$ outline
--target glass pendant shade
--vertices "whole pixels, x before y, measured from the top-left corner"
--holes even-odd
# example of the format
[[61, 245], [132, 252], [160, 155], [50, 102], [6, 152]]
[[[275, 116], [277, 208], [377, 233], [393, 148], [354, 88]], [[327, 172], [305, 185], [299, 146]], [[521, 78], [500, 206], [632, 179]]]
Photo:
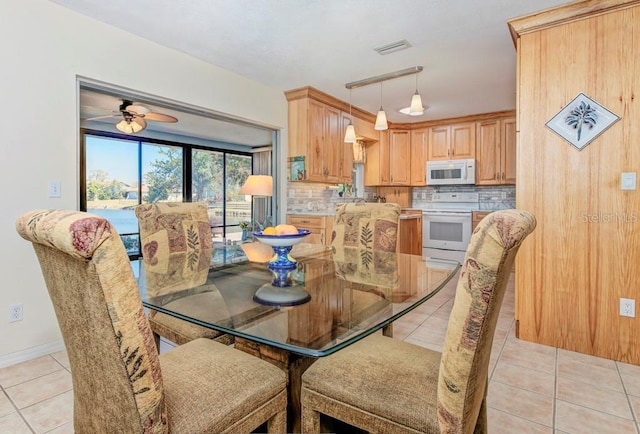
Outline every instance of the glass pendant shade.
[[374, 128], [376, 130], [387, 130], [388, 126], [386, 114], [381, 106], [377, 114], [376, 120]]
[[347, 127], [346, 130], [344, 140], [345, 143], [353, 143], [356, 141], [356, 137], [355, 130], [354, 126], [350, 123]]
[[120, 131], [124, 133], [131, 134], [136, 133], [142, 130], [143, 128], [142, 126], [137, 123], [133, 121], [128, 122], [128, 121], [123, 119], [123, 120], [116, 124], [116, 128]]
[[409, 113], [409, 115], [415, 116], [422, 115], [424, 112], [424, 108], [422, 104], [421, 96], [419, 94], [416, 89], [416, 93], [412, 96], [410, 108]]

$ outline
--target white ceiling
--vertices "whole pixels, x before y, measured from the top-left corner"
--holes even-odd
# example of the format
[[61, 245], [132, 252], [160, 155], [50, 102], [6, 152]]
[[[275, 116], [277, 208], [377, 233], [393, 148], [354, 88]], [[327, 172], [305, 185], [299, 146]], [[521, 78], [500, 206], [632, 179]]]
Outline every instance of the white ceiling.
[[[408, 105], [415, 88], [415, 74], [382, 83], [382, 104], [391, 122], [415, 122], [511, 109], [515, 109], [515, 49], [505, 22], [509, 19], [568, 2], [564, 0], [205, 0], [176, 1], [170, 0], [50, 0], [56, 3], [150, 40], [186, 53], [282, 91], [309, 85], [345, 101], [349, 102], [349, 92], [345, 87], [346, 83], [415, 66], [423, 66], [424, 70], [418, 74], [418, 88], [428, 109], [423, 116], [409, 116], [398, 113], [399, 109]], [[381, 85], [377, 84], [352, 90], [352, 104], [372, 113], [377, 111], [381, 101]], [[409, 49], [382, 56], [373, 49], [405, 38], [412, 45]]]

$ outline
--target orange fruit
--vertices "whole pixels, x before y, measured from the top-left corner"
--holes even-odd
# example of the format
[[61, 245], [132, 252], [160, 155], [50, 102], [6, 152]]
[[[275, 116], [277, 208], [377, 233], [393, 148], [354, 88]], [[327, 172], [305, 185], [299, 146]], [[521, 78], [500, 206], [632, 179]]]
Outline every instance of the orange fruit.
[[298, 230], [294, 225], [284, 224], [280, 224], [275, 227], [275, 232], [279, 235], [293, 235], [298, 234]]
[[266, 227], [262, 232], [263, 235], [276, 235], [277, 233], [276, 229], [273, 227]]

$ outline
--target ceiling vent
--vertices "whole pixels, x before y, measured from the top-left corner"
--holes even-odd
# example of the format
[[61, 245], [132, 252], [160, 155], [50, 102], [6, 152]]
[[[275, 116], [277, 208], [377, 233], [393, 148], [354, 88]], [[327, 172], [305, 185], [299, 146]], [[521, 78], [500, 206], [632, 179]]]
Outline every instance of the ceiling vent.
[[385, 55], [388, 54], [409, 48], [412, 45], [406, 40], [402, 40], [395, 42], [373, 49], [381, 55]]

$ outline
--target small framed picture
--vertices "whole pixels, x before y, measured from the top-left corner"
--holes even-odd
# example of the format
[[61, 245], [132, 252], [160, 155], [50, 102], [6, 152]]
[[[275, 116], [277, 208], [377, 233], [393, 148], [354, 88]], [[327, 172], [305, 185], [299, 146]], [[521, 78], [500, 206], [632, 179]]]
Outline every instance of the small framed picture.
[[290, 181], [300, 181], [305, 180], [306, 176], [305, 165], [305, 156], [298, 156], [290, 158]]
[[612, 125], [621, 118], [582, 93], [580, 93], [568, 104], [563, 108], [551, 119], [545, 125], [580, 151]]

